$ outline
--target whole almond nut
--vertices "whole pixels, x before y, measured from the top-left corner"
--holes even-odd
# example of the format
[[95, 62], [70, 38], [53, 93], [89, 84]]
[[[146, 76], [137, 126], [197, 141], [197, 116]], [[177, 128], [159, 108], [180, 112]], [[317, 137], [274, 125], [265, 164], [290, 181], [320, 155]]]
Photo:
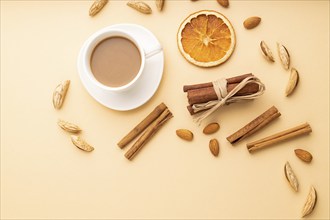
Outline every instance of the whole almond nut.
[[180, 129], [176, 130], [176, 132], [177, 136], [187, 141], [191, 141], [193, 138], [193, 133], [190, 131], [186, 129]]
[[218, 139], [211, 139], [209, 143], [209, 148], [211, 152], [214, 156], [218, 156], [219, 152], [219, 144], [217, 140]]
[[254, 28], [259, 25], [260, 21], [261, 23], [261, 18], [259, 17], [253, 16], [255, 17], [250, 17], [245, 20], [243, 24], [246, 29], [250, 29]]
[[218, 3], [222, 6], [226, 8], [229, 6], [229, 0], [217, 0]]
[[309, 163], [311, 162], [313, 158], [312, 154], [307, 151], [306, 151], [302, 149], [295, 149], [294, 151], [297, 157], [303, 161]]
[[218, 123], [212, 123], [208, 124], [203, 130], [203, 133], [206, 134], [212, 134], [219, 130], [220, 127]]

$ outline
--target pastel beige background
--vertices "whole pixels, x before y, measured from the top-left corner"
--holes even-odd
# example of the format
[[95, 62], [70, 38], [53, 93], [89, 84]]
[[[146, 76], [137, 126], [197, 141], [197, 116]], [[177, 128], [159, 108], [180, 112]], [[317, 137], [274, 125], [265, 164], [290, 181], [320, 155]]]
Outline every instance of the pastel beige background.
[[[316, 188], [318, 195], [317, 205], [308, 219], [329, 219], [329, 1], [231, 1], [228, 9], [222, 8], [215, 0], [185, 1], [166, 0], [164, 11], [158, 13], [153, 1], [147, 1], [153, 9], [152, 15], [143, 15], [126, 6], [126, 1], [109, 1], [101, 13], [92, 18], [87, 15], [92, 1], [1, 1], [1, 219], [127, 219], [131, 218], [172, 219], [299, 219], [311, 184]], [[165, 67], [162, 82], [157, 92], [149, 102], [138, 109], [126, 112], [118, 112], [102, 106], [89, 96], [79, 79], [76, 66], [78, 52], [84, 41], [94, 32], [104, 27], [119, 23], [133, 23], [145, 26], [155, 34], [163, 46], [165, 54]], [[198, 68], [188, 63], [179, 53], [176, 43], [176, 32], [182, 20], [191, 13], [204, 9], [217, 10], [229, 18], [236, 30], [237, 42], [234, 54], [225, 64], [211, 69]], [[233, 76], [252, 72], [266, 84], [267, 90], [261, 98], [252, 102], [227, 106], [221, 109], [200, 127], [195, 124], [186, 110], [187, 100], [182, 90], [182, 85], [210, 81], [217, 78]], [[161, 102], [167, 103], [174, 116], [144, 148], [132, 162], [123, 157], [127, 149], [121, 150], [116, 146], [116, 142]], [[245, 143], [294, 126], [308, 121], [313, 129], [312, 134], [282, 143], [251, 155], [246, 148]], [[273, 105], [280, 110], [282, 116], [266, 128], [239, 144], [232, 146], [227, 142], [226, 137]], [[289, 75], [280, 65], [276, 50], [276, 42], [280, 42], [288, 48], [292, 58], [292, 64], [300, 73], [300, 83], [292, 96], [285, 98], [284, 91]], [[68, 135], [59, 128], [56, 123], [58, 118], [74, 122], [83, 128], [83, 137], [96, 148], [92, 153], [82, 152], [72, 145]], [[53, 90], [58, 83], [69, 78], [72, 82], [63, 107], [60, 111], [54, 110], [51, 100]], [[290, 162], [300, 182], [299, 192], [295, 193], [284, 178], [283, 167], [286, 161]], [[259, 47], [260, 40], [265, 40], [275, 54], [276, 62], [271, 64], [262, 57]], [[184, 142], [174, 134], [177, 128], [188, 128], [196, 134], [192, 143]], [[302, 148], [311, 152], [314, 158], [311, 164], [305, 164], [294, 155], [294, 148]], [[245, 30], [242, 25], [245, 18], [254, 15], [260, 16], [263, 20], [258, 27], [252, 30]], [[221, 123], [221, 130], [209, 137], [202, 134], [203, 125], [214, 121]], [[221, 144], [220, 156], [216, 158], [209, 152], [208, 143], [211, 138], [217, 138]]]

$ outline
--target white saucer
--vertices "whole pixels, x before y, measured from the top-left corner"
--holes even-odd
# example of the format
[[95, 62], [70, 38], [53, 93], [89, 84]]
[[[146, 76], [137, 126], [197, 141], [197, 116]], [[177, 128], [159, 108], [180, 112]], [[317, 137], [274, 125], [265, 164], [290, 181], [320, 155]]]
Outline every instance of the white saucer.
[[[84, 74], [82, 66], [82, 52], [87, 43], [85, 43], [81, 49], [78, 58], [78, 70], [81, 81], [88, 92], [96, 101], [107, 107], [115, 110], [124, 111], [134, 109], [146, 103], [155, 93], [161, 81], [164, 65], [164, 54], [162, 50], [158, 53], [146, 59], [144, 71], [134, 86], [128, 90], [118, 93], [103, 90], [89, 81], [86, 74]], [[157, 38], [147, 29], [141, 26], [133, 24], [120, 24], [107, 27], [104, 29], [120, 29], [128, 32], [135, 36], [137, 41], [141, 42], [143, 48], [148, 52], [154, 45], [158, 45], [160, 44]]]

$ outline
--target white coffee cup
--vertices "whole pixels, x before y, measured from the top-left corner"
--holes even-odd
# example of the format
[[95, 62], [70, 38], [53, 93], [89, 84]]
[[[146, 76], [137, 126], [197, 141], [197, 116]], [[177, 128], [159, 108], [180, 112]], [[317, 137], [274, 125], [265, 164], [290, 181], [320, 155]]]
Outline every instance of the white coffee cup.
[[[107, 91], [115, 92], [119, 92], [126, 91], [133, 87], [142, 75], [145, 68], [146, 59], [162, 51], [161, 45], [156, 45], [149, 51], [145, 51], [141, 44], [134, 36], [134, 35], [126, 31], [118, 29], [113, 29], [105, 28], [98, 31], [89, 37], [85, 43], [85, 47], [82, 51], [82, 66], [84, 74], [86, 74], [91, 83], [100, 88]], [[122, 37], [127, 39], [134, 43], [139, 51], [141, 59], [141, 63], [140, 68], [138, 72], [135, 77], [131, 81], [126, 84], [119, 87], [113, 87], [103, 84], [97, 80], [92, 72], [91, 67], [91, 57], [94, 50], [97, 45], [102, 41], [111, 37]]]

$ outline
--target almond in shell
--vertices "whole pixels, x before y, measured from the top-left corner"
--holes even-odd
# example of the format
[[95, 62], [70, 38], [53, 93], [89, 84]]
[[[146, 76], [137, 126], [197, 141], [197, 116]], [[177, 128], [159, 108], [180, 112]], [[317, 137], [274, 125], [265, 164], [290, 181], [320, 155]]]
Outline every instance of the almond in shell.
[[159, 11], [162, 11], [164, 4], [165, 0], [155, 0], [155, 2], [156, 6]]
[[295, 89], [297, 85], [299, 80], [299, 76], [298, 72], [295, 68], [291, 68], [291, 71], [288, 83], [286, 89], [285, 93], [287, 97], [288, 96], [295, 90]]
[[286, 162], [284, 169], [286, 179], [287, 179], [293, 189], [297, 192], [298, 190], [299, 184], [297, 178], [292, 169], [289, 163], [290, 162]]
[[66, 96], [66, 94], [70, 84], [70, 80], [65, 80], [56, 87], [53, 93], [53, 105], [55, 109], [60, 109], [62, 107], [64, 100]]
[[108, 3], [108, 0], [95, 0], [91, 6], [89, 11], [89, 15], [92, 16], [94, 16], [101, 11], [104, 6]]
[[151, 14], [152, 12], [152, 10], [149, 5], [144, 2], [140, 1], [130, 1], [126, 4], [130, 7], [142, 13], [147, 14]]
[[272, 62], [274, 62], [275, 61], [271, 50], [270, 49], [264, 41], [261, 41], [260, 45], [262, 53], [266, 59]]
[[278, 53], [282, 64], [284, 68], [284, 69], [288, 70], [290, 66], [290, 56], [288, 50], [287, 51], [286, 47], [279, 43], [277, 43]]
[[308, 195], [302, 211], [302, 217], [304, 217], [310, 214], [311, 214], [315, 207], [317, 200], [317, 194], [315, 189], [312, 185], [310, 188], [310, 191]]
[[93, 151], [94, 149], [95, 148], [90, 145], [84, 140], [79, 136], [73, 135], [71, 135], [71, 140], [74, 145], [78, 148], [84, 151], [89, 152]]
[[310, 163], [312, 161], [313, 157], [311, 153], [305, 150], [301, 149], [295, 149], [294, 151], [297, 157], [303, 161], [307, 163]]
[[189, 130], [185, 129], [180, 129], [176, 130], [176, 132], [177, 136], [183, 139], [184, 140], [188, 141], [192, 141], [193, 137], [193, 133]]
[[79, 133], [81, 130], [78, 126], [72, 123], [59, 119], [58, 121], [58, 125], [64, 130], [71, 133]]

